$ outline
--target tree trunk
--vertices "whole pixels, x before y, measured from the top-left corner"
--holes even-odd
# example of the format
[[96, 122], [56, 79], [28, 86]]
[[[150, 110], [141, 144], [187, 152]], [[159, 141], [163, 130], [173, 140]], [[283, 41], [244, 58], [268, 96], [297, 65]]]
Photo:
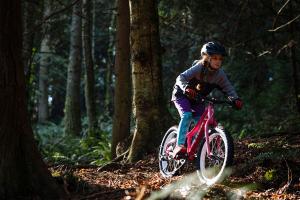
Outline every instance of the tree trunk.
[[136, 126], [132, 143], [129, 155], [129, 161], [133, 161], [142, 158], [143, 154], [156, 149], [161, 139], [163, 133], [168, 125], [168, 121], [170, 116], [166, 108], [163, 98], [163, 93], [161, 69], [160, 46], [158, 23], [157, 2], [152, 0], [138, 1], [140, 0], [130, 0], [131, 13], [131, 53], [133, 88], [133, 106]]
[[124, 141], [130, 134], [130, 122], [131, 100], [131, 94], [130, 61], [130, 49], [129, 38], [130, 28], [129, 5], [129, 0], [118, 0], [117, 11], [117, 23], [116, 46], [115, 71], [115, 83], [114, 106], [114, 117], [113, 122], [112, 141], [111, 150], [112, 158], [116, 157], [116, 147], [118, 143]]
[[[48, 70], [50, 63], [50, 29], [50, 23], [51, 22], [47, 21], [43, 23], [43, 34], [44, 36], [41, 43], [40, 54], [40, 59], [39, 80], [39, 88], [38, 109], [38, 122], [42, 123], [48, 120], [49, 111], [47, 110], [49, 109], [48, 102]], [[45, 0], [44, 3], [44, 18], [50, 15], [51, 11], [51, 7], [52, 5], [51, 0]]]
[[293, 72], [294, 88], [295, 95], [296, 99], [296, 104], [298, 113], [300, 114], [300, 83], [299, 72], [297, 64], [296, 55], [296, 44], [292, 44], [291, 51], [291, 56]]
[[25, 100], [25, 81], [23, 64], [21, 59], [22, 43], [22, 37], [21, 28], [22, 24], [21, 17], [21, 1], [13, 0], [8, 1], [0, 1], [0, 23], [1, 27], [0, 32], [0, 113], [0, 138], [0, 195], [1, 199], [65, 199], [64, 191], [57, 185], [43, 162], [34, 139], [32, 130], [29, 121]]
[[32, 86], [31, 80], [32, 82], [31, 76], [33, 76], [33, 72], [34, 70], [32, 65], [33, 51], [32, 52], [33, 47], [35, 32], [32, 31], [36, 20], [36, 12], [37, 8], [35, 7], [34, 3], [28, 1], [24, 1], [22, 2], [23, 14], [23, 37], [22, 59], [25, 73], [26, 91], [26, 97], [28, 101], [28, 111], [30, 115], [31, 116], [32, 116], [36, 115], [35, 110], [36, 103], [29, 98], [31, 93], [32, 93], [37, 90]]
[[[105, 100], [104, 104], [105, 110], [109, 116], [113, 111], [112, 107], [113, 103], [113, 90], [112, 85], [113, 65], [114, 55], [115, 35], [115, 31], [116, 17], [115, 13], [112, 13], [111, 18], [109, 30], [109, 35], [108, 54], [108, 59], [106, 68], [105, 87]], [[117, 0], [113, 0], [113, 4], [112, 2], [113, 7], [116, 7]]]
[[96, 126], [96, 116], [95, 95], [95, 91], [94, 87], [95, 83], [94, 72], [94, 66], [92, 52], [92, 47], [91, 34], [92, 36], [91, 27], [92, 29], [91, 22], [92, 18], [91, 7], [91, 3], [93, 3], [89, 0], [83, 0], [83, 17], [84, 15], [83, 22], [83, 43], [85, 70], [85, 102], [87, 111], [88, 125], [88, 134], [91, 136], [95, 136]]
[[81, 66], [81, 49], [82, 45], [81, 28], [81, 6], [82, 1], [81, 0], [73, 6], [72, 20], [71, 29], [70, 52], [68, 69], [67, 88], [66, 92], [65, 109], [65, 116], [64, 120], [65, 126], [65, 134], [70, 135], [80, 135], [81, 127], [81, 123], [80, 100], [80, 88]]
[[92, 57], [95, 62], [96, 55], [95, 57], [95, 50], [96, 34], [96, 4], [95, 0], [91, 0], [92, 2]]
[[[60, 89], [58, 90], [53, 90], [51, 95], [52, 97], [52, 104], [51, 106], [49, 119], [52, 121], [60, 122], [64, 115], [64, 110], [65, 96], [65, 92]], [[61, 79], [64, 77], [58, 77], [54, 80], [52, 80], [51, 84], [54, 86], [61, 86], [65, 85], [65, 81]]]
[[[290, 43], [289, 43], [291, 54], [292, 71], [294, 90], [296, 102], [296, 105], [298, 113], [300, 114], [300, 77], [299, 79], [300, 73], [298, 67], [296, 52], [297, 42], [295, 41], [297, 41], [295, 37], [295, 23], [291, 23], [290, 26]], [[295, 5], [291, 4], [293, 3], [291, 1], [289, 8], [290, 6], [290, 15], [291, 17], [294, 16], [294, 9], [293, 9]]]
[[24, 1], [23, 4], [23, 45], [22, 58], [25, 71], [26, 83], [28, 83], [30, 78], [31, 70], [30, 70], [32, 51], [34, 38], [34, 34], [32, 31], [34, 25], [35, 17], [34, 19], [35, 10], [34, 6], [32, 2]]

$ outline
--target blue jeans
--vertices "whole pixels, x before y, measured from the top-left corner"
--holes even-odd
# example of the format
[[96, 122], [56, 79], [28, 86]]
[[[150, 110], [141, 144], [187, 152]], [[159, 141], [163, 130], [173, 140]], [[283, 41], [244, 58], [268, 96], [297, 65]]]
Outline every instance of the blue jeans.
[[174, 101], [175, 106], [177, 109], [179, 113], [181, 118], [178, 128], [177, 145], [183, 145], [185, 144], [186, 134], [187, 132], [192, 119], [193, 117], [195, 121], [198, 121], [205, 109], [205, 105], [200, 103], [201, 104], [193, 104], [187, 97], [183, 97]]

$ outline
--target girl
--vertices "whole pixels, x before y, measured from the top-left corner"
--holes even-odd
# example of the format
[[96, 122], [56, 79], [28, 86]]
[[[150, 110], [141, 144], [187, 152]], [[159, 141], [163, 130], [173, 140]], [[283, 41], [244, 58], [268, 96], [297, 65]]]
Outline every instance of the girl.
[[217, 42], [209, 42], [204, 44], [201, 50], [201, 60], [196, 60], [191, 67], [178, 76], [172, 93], [172, 99], [180, 115], [181, 119], [178, 129], [177, 144], [172, 154], [173, 158], [180, 152], [185, 152], [186, 150], [185, 145], [184, 147], [186, 135], [192, 116], [196, 120], [198, 120], [204, 111], [205, 107], [204, 103], [197, 103], [195, 99], [198, 93], [206, 97], [213, 89], [217, 88], [223, 91], [234, 104], [237, 109], [242, 109], [242, 102], [239, 98], [232, 85], [229, 81], [221, 66], [223, 58], [226, 54], [225, 48]]

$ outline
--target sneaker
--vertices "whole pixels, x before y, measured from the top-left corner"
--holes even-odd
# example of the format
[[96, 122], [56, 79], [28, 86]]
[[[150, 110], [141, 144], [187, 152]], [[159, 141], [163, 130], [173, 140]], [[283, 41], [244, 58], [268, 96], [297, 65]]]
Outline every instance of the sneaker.
[[186, 147], [182, 145], [179, 145], [178, 147], [177, 145], [171, 154], [171, 155], [174, 159], [179, 153], [186, 153]]

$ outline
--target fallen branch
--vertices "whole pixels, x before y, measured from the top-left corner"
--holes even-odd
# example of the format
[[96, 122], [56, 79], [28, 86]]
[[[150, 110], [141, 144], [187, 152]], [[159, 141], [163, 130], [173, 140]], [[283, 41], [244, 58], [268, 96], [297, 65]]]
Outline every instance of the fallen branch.
[[287, 23], [280, 26], [274, 29], [267, 30], [270, 32], [274, 32], [278, 31], [278, 30], [283, 28], [289, 25], [293, 22], [297, 20], [300, 16], [299, 14], [298, 16], [288, 22]]
[[102, 166], [97, 169], [97, 172], [101, 171], [105, 168], [106, 168], [111, 165], [115, 165], [116, 163], [120, 161], [129, 153], [129, 149], [127, 150], [123, 153], [117, 157], [115, 158], [110, 162]]

